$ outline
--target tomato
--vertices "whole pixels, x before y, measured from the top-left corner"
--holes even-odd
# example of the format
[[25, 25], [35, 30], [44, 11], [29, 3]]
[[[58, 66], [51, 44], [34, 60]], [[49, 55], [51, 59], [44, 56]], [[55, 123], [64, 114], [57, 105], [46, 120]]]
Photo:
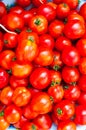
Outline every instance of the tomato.
[[55, 44], [55, 48], [59, 51], [63, 51], [64, 47], [69, 46], [71, 46], [72, 45], [71, 40], [64, 36], [59, 36], [56, 40]]
[[80, 89], [78, 85], [64, 85], [64, 98], [69, 100], [76, 101], [79, 99], [80, 95], [81, 91], [80, 93]]
[[62, 59], [63, 63], [67, 65], [68, 66], [75, 66], [79, 64], [80, 60], [80, 56], [78, 51], [75, 47], [71, 46], [69, 46], [65, 47], [65, 48], [62, 52]]
[[47, 0], [32, 0], [32, 3], [37, 7], [41, 6], [43, 4], [47, 3]]
[[37, 89], [42, 89], [47, 88], [50, 83], [50, 73], [48, 69], [43, 67], [39, 67], [41, 68], [37, 68], [31, 73], [30, 78], [30, 82], [33, 87]]
[[79, 12], [82, 17], [83, 15], [83, 17], [86, 21], [86, 3], [83, 3], [80, 8]]
[[7, 13], [5, 4], [3, 3], [5, 2], [0, 1], [0, 18]]
[[78, 84], [81, 90], [85, 92], [86, 92], [86, 75], [81, 75], [79, 79]]
[[14, 92], [10, 86], [5, 86], [7, 87], [3, 88], [0, 94], [0, 100], [3, 104], [8, 105], [11, 103], [12, 103], [12, 99], [13, 93]]
[[28, 23], [30, 28], [34, 31], [40, 35], [41, 34], [43, 34], [47, 32], [48, 22], [46, 18], [42, 15], [36, 15], [34, 16], [30, 19]]
[[15, 33], [5, 33], [3, 37], [4, 46], [11, 49], [11, 48], [15, 48], [17, 45], [17, 41], [18, 43], [17, 38], [18, 37], [17, 33], [13, 34]]
[[50, 49], [53, 49], [55, 44], [55, 42], [51, 35], [47, 34], [44, 34], [40, 36], [39, 39], [39, 44], [40, 46], [44, 46]]
[[21, 116], [21, 108], [20, 108], [13, 104], [12, 104], [8, 106], [7, 106], [4, 111], [4, 113], [5, 119], [6, 119], [8, 123], [12, 124], [16, 123], [20, 120]]
[[31, 109], [30, 105], [27, 105], [23, 107], [23, 115], [25, 118], [31, 120], [29, 119], [33, 119], [36, 118], [39, 114], [36, 112], [32, 110]]
[[81, 125], [86, 125], [86, 105], [78, 105], [80, 106], [76, 106], [75, 111], [75, 120], [74, 120], [76, 124]]
[[59, 103], [62, 99], [64, 95], [64, 91], [62, 85], [53, 85], [55, 86], [50, 86], [48, 89], [48, 93], [51, 99], [54, 103]]
[[86, 92], [81, 92], [80, 96], [79, 97], [77, 102], [81, 105], [84, 105], [86, 102]]
[[52, 101], [50, 99], [49, 95], [47, 93], [43, 92], [38, 92], [40, 93], [36, 93], [32, 98], [30, 106], [31, 106], [31, 109], [39, 114], [45, 114], [51, 111], [52, 109]]
[[10, 125], [6, 120], [4, 117], [5, 116], [0, 116], [0, 128], [1, 130], [5, 130], [8, 129], [8, 128]]
[[12, 12], [14, 12], [21, 15], [24, 10], [21, 6], [15, 5], [17, 6], [11, 7], [9, 11]]
[[6, 87], [9, 81], [9, 74], [2, 68], [0, 68], [0, 89], [5, 87], [5, 85]]
[[21, 15], [14, 12], [11, 13], [11, 12], [7, 15], [7, 19], [6, 24], [7, 28], [13, 31], [17, 30], [15, 31], [19, 30], [17, 31], [22, 30], [23, 26], [24, 28], [24, 23], [23, 18], [20, 16]]
[[53, 51], [50, 49], [44, 46], [41, 46], [38, 48], [39, 50], [38, 54], [34, 61], [36, 62], [34, 63], [41, 65], [42, 66], [46, 66], [50, 65], [53, 61]]
[[40, 128], [38, 129], [42, 129], [47, 130], [51, 128], [52, 122], [52, 121], [49, 115], [47, 114], [42, 114], [38, 116], [32, 121]]
[[30, 5], [31, 1], [32, 0], [16, 0], [16, 3], [23, 7], [26, 7]]
[[64, 27], [64, 25], [62, 21], [58, 20], [57, 21], [56, 19], [52, 21], [49, 26], [49, 31], [50, 35], [54, 38], [56, 38], [61, 35], [62, 35]]
[[56, 17], [56, 13], [55, 9], [51, 6], [47, 4], [44, 4], [40, 6], [37, 11], [38, 14], [41, 15], [45, 16], [46, 18], [49, 22], [55, 19]]
[[23, 78], [19, 79], [12, 75], [13, 76], [10, 76], [9, 82], [12, 88], [14, 89], [20, 86], [22, 87], [24, 87], [22, 86], [27, 87], [29, 82], [28, 79], [29, 78]]
[[83, 57], [80, 59], [79, 70], [81, 73], [82, 74], [86, 74], [86, 57]]
[[80, 55], [82, 56], [86, 56], [86, 39], [82, 39], [78, 40], [78, 42], [76, 43], [76, 47], [79, 52]]
[[16, 77], [17, 78], [21, 78], [19, 79], [25, 78], [29, 76], [32, 70], [32, 64], [28, 63], [29, 64], [20, 64], [17, 62], [13, 62], [12, 65], [11, 70], [12, 68], [12, 75]]
[[68, 4], [64, 3], [60, 3], [60, 5], [59, 3], [56, 9], [56, 14], [59, 19], [63, 19], [67, 17], [69, 15], [70, 11], [70, 6], [69, 8]]
[[30, 93], [29, 89], [28, 89], [25, 87], [20, 87], [20, 85], [17, 89], [16, 87], [13, 93], [12, 100], [15, 105], [19, 107], [27, 105], [30, 101], [31, 97], [31, 93]]
[[62, 0], [53, 0], [53, 2], [57, 4], [62, 3]]
[[78, 69], [76, 68], [65, 66], [62, 70], [62, 77], [65, 82], [71, 84], [73, 84], [79, 80], [80, 75]]
[[22, 130], [39, 130], [37, 125], [32, 122], [25, 122], [27, 123], [23, 125], [21, 129]]
[[54, 111], [55, 115], [57, 118], [58, 119], [62, 121], [64, 121], [70, 119], [75, 113], [75, 108], [74, 103], [71, 102], [73, 101], [66, 100], [62, 100], [62, 101], [55, 105], [54, 107]]
[[[66, 36], [70, 39], [75, 40], [82, 37], [84, 35], [85, 31], [85, 24], [82, 24], [82, 21], [78, 20], [71, 20], [67, 22], [64, 28], [64, 32], [65, 36]], [[79, 30], [79, 31], [78, 32], [78, 30]], [[70, 34], [70, 32], [71, 32], [71, 33]]]
[[52, 6], [54, 10], [55, 9], [56, 11], [57, 5], [58, 4], [56, 4], [51, 1], [50, 1], [46, 4]]
[[69, 120], [61, 122], [58, 124], [58, 130], [70, 130], [68, 129], [72, 130], [76, 130], [76, 124], [72, 121]]
[[67, 4], [68, 4], [71, 9], [76, 9], [79, 3], [79, 1], [77, 0], [63, 0], [61, 1]]

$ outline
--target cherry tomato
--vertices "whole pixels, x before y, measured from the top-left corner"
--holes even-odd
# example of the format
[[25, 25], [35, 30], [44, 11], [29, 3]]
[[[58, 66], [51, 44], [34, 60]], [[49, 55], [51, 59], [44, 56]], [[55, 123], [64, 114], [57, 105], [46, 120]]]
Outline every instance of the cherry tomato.
[[31, 1], [32, 0], [16, 0], [16, 3], [23, 7], [26, 7], [30, 5]]
[[76, 9], [79, 3], [79, 1], [77, 0], [63, 0], [61, 1], [67, 4], [68, 4], [71, 9]]
[[37, 125], [32, 122], [27, 122], [22, 126], [21, 130], [31, 130], [36, 129], [34, 130], [39, 130]]
[[4, 130], [8, 129], [8, 128], [10, 125], [4, 117], [5, 116], [0, 116], [0, 130]]
[[14, 12], [18, 14], [23, 14], [21, 13], [25, 10], [20, 6], [16, 5], [17, 6], [11, 7], [9, 11], [12, 12]]
[[47, 0], [32, 0], [32, 3], [37, 7], [41, 6], [43, 4], [47, 3]]
[[62, 3], [62, 0], [53, 0], [53, 2], [57, 4]]
[[0, 18], [7, 13], [5, 4], [3, 3], [5, 2], [0, 1]]
[[79, 12], [82, 17], [83, 15], [83, 17], [86, 21], [86, 3], [85, 4], [84, 2], [80, 8]]
[[86, 74], [86, 57], [82, 57], [80, 60], [79, 66], [79, 70], [81, 73], [82, 74]]
[[79, 79], [78, 84], [81, 90], [85, 92], [86, 92], [86, 75], [81, 75]]
[[54, 10], [55, 9], [56, 11], [57, 5], [58, 4], [56, 4], [51, 1], [50, 1], [46, 4], [52, 6]]
[[84, 105], [86, 102], [86, 92], [81, 92], [81, 93], [78, 99], [78, 103], [81, 105]]

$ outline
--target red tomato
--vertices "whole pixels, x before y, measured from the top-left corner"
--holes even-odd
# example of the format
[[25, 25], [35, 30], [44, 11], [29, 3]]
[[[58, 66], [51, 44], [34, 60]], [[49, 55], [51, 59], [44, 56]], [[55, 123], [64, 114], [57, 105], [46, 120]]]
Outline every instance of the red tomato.
[[86, 105], [78, 105], [80, 106], [76, 106], [75, 111], [75, 120], [74, 120], [76, 124], [81, 125], [86, 125]]
[[43, 4], [47, 3], [47, 0], [32, 0], [32, 3], [37, 7], [41, 6]]
[[25, 10], [20, 6], [16, 5], [17, 6], [11, 7], [9, 11], [12, 12], [14, 12], [18, 14], [23, 14], [21, 13]]
[[62, 0], [62, 2], [68, 4], [71, 9], [76, 9], [79, 3], [79, 1], [77, 0]]
[[32, 0], [16, 0], [16, 3], [23, 7], [26, 7], [30, 5], [31, 1]]
[[78, 84], [81, 90], [85, 92], [86, 92], [86, 75], [81, 75], [79, 79]]
[[27, 105], [30, 101], [31, 97], [31, 93], [30, 93], [29, 89], [28, 89], [25, 87], [20, 87], [20, 85], [17, 89], [16, 87], [13, 93], [12, 100], [15, 105], [19, 107], [21, 107]]
[[12, 103], [12, 99], [13, 93], [14, 92], [10, 86], [5, 86], [7, 87], [3, 88], [0, 94], [0, 100], [3, 104], [8, 105], [11, 103]]
[[53, 2], [57, 4], [62, 3], [62, 0], [53, 0]]
[[86, 57], [82, 57], [80, 60], [79, 66], [79, 70], [81, 73], [82, 74], [86, 74]]
[[4, 113], [5, 119], [6, 119], [8, 123], [12, 124], [16, 123], [20, 120], [21, 116], [21, 109], [15, 105], [14, 104], [10, 104], [12, 105], [7, 106], [4, 111]]
[[78, 103], [81, 105], [82, 105], [86, 104], [86, 92], [81, 92], [81, 93], [78, 99]]
[[30, 106], [31, 106], [31, 109], [39, 114], [45, 114], [51, 111], [52, 109], [52, 103], [48, 94], [44, 92], [38, 92], [40, 93], [36, 93], [32, 98]]
[[55, 115], [59, 120], [64, 121], [71, 118], [73, 115], [74, 117], [75, 112], [75, 108], [74, 103], [71, 102], [73, 101], [66, 100], [62, 100], [62, 101], [54, 106], [54, 111]]
[[79, 12], [82, 17], [83, 15], [83, 17], [86, 21], [86, 3], [85, 4], [84, 2], [80, 8]]
[[57, 5], [58, 4], [56, 4], [51, 1], [50, 1], [46, 4], [52, 6], [54, 10], [55, 9], [56, 11]]
[[39, 68], [37, 68], [31, 73], [30, 78], [30, 82], [33, 87], [37, 89], [42, 89], [47, 88], [50, 83], [50, 72], [47, 68], [41, 67]]
[[0, 130], [4, 130], [8, 129], [8, 128], [10, 125], [4, 117], [5, 116], [0, 116]]
[[0, 18], [7, 13], [5, 4], [3, 3], [5, 2], [0, 1]]
[[37, 125], [32, 122], [25, 122], [27, 123], [23, 125], [21, 129], [22, 130], [31, 130], [36, 129], [34, 130], [39, 130]]
[[71, 84], [73, 84], [79, 80], [79, 76], [80, 76], [78, 69], [76, 68], [65, 66], [62, 70], [62, 77], [65, 82]]
[[41, 15], [45, 16], [46, 18], [49, 22], [55, 19], [56, 17], [56, 13], [55, 9], [51, 6], [47, 4], [44, 4], [40, 6], [37, 11], [38, 14]]
[[80, 60], [80, 56], [78, 51], [75, 47], [71, 46], [69, 46], [65, 47], [65, 48], [62, 52], [62, 59], [63, 63], [67, 65], [68, 66], [75, 66], [79, 64]]

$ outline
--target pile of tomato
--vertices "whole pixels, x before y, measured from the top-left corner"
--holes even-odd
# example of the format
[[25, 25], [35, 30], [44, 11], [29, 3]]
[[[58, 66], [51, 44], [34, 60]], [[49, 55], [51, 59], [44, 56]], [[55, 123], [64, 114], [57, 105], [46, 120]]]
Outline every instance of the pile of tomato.
[[[0, 26], [3, 25], [7, 30], [0, 28], [0, 130], [6, 130], [11, 124], [18, 129], [25, 130], [49, 130], [54, 122], [58, 128], [58, 130], [76, 130], [76, 125], [86, 125], [86, 2], [81, 6], [79, 10], [77, 10], [79, 4], [79, 0], [53, 0], [51, 3], [46, 0], [16, 0], [15, 6], [11, 7], [7, 6], [2, 2], [0, 2]], [[29, 5], [32, 5], [29, 9]]]

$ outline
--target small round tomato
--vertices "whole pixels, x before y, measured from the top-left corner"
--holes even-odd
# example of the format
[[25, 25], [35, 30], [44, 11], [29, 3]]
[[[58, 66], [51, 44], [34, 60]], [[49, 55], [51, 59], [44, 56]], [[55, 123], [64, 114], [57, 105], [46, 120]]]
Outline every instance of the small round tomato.
[[4, 46], [11, 49], [11, 48], [15, 48], [17, 45], [18, 40], [17, 39], [18, 36], [17, 33], [8, 33], [8, 32], [4, 34], [3, 38]]
[[53, 0], [53, 2], [57, 4], [62, 3], [62, 0]]
[[21, 130], [39, 130], [38, 126], [32, 122], [26, 122], [21, 128]]
[[44, 4], [40, 6], [37, 11], [38, 14], [41, 15], [45, 16], [46, 18], [49, 22], [55, 19], [56, 15], [56, 13], [55, 9], [51, 6], [47, 4]]
[[16, 0], [16, 3], [23, 7], [26, 7], [30, 5], [31, 1], [32, 0]]
[[82, 17], [83, 15], [83, 17], [86, 21], [86, 3], [83, 3], [80, 8], [79, 12]]
[[60, 3], [60, 5], [59, 3], [56, 9], [56, 14], [59, 19], [63, 19], [67, 17], [69, 15], [70, 11], [70, 6], [69, 8], [68, 4], [64, 3]]
[[79, 65], [79, 70], [81, 73], [82, 74], [86, 74], [86, 57], [81, 57]]
[[0, 130], [4, 130], [8, 129], [8, 128], [10, 125], [4, 117], [5, 116], [0, 116]]
[[81, 93], [78, 99], [78, 103], [81, 105], [82, 105], [86, 104], [86, 92], [81, 92]]
[[75, 47], [71, 46], [69, 46], [65, 47], [65, 48], [62, 52], [62, 59], [63, 63], [67, 65], [68, 66], [75, 66], [79, 64], [80, 60], [80, 56], [78, 51]]
[[53, 7], [54, 10], [56, 10], [57, 6], [57, 4], [53, 3], [55, 2], [50, 1], [46, 4], [49, 5], [52, 7]]
[[28, 89], [25, 87], [20, 87], [20, 85], [17, 89], [16, 87], [13, 93], [12, 100], [15, 105], [19, 107], [21, 107], [27, 105], [30, 101], [31, 97], [31, 93], [30, 93], [29, 89]]
[[85, 92], [86, 92], [86, 75], [81, 75], [79, 79], [78, 84], [81, 90]]
[[67, 83], [72, 84], [78, 81], [79, 79], [80, 74], [79, 73], [78, 69], [76, 68], [65, 66], [62, 70], [62, 76], [63, 80]]
[[48, 87], [48, 86], [50, 83], [50, 72], [47, 68], [41, 67], [39, 68], [37, 68], [31, 73], [30, 78], [30, 82], [33, 87], [37, 89], [43, 89], [47, 87]]
[[32, 98], [30, 106], [31, 106], [31, 109], [39, 114], [45, 114], [51, 111], [52, 109], [52, 101], [50, 99], [49, 95], [47, 93], [43, 92], [38, 92], [40, 93], [36, 93]]
[[12, 124], [16, 123], [20, 120], [21, 116], [21, 112], [22, 113], [20, 108], [13, 104], [12, 104], [8, 106], [7, 106], [4, 111], [4, 116], [8, 123]]
[[16, 5], [16, 6], [11, 7], [9, 11], [12, 12], [14, 12], [21, 15], [24, 10], [21, 6]]
[[68, 4], [71, 9], [76, 9], [79, 4], [79, 1], [77, 0], [62, 0], [62, 2]]
[[13, 92], [14, 92], [10, 86], [6, 86], [8, 87], [3, 88], [0, 94], [0, 100], [3, 104], [8, 105], [12, 102], [12, 100]]
[[0, 2], [0, 18], [7, 13], [5, 4], [1, 1]]
[[49, 115], [47, 114], [42, 114], [38, 116], [32, 121], [40, 128], [38, 129], [42, 129], [47, 130], [51, 128], [52, 122], [52, 121]]
[[50, 23], [49, 27], [49, 31], [50, 35], [54, 38], [56, 38], [61, 35], [62, 35], [64, 27], [64, 25], [62, 21], [58, 20], [54, 20]]
[[70, 119], [73, 115], [74, 117], [75, 111], [75, 107], [74, 103], [71, 102], [73, 101], [67, 100], [62, 100], [62, 101], [55, 105], [54, 108], [54, 113], [57, 118], [62, 121], [63, 121]]
[[37, 7], [41, 6], [42, 4], [46, 4], [47, 2], [47, 0], [32, 0], [32, 3]]
[[42, 15], [36, 15], [34, 16], [30, 19], [28, 23], [30, 28], [34, 31], [39, 34], [43, 34], [47, 32], [48, 22], [46, 18]]

